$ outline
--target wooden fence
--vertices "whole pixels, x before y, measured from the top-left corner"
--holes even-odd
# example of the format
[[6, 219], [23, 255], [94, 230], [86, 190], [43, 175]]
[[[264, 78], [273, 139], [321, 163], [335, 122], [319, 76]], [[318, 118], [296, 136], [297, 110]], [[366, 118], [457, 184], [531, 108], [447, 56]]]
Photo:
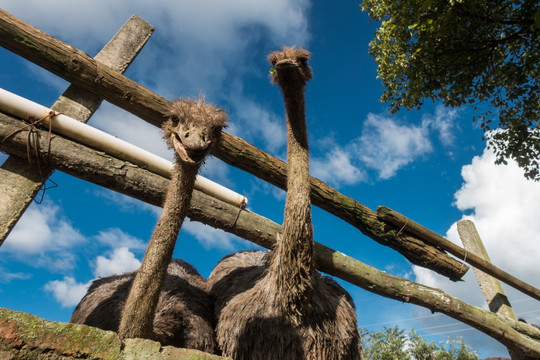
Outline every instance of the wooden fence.
[[[34, 196], [53, 168], [80, 178], [158, 206], [162, 204], [168, 179], [144, 169], [130, 165], [127, 161], [108, 156], [86, 146], [57, 135], [48, 140], [47, 130], [36, 129], [34, 148], [39, 158], [47, 159], [48, 171], [45, 175], [37, 173], [35, 168], [13, 164], [27, 157], [28, 133], [17, 132], [23, 125], [22, 120], [0, 112], [0, 149], [12, 155], [2, 167], [0, 174], [0, 190], [6, 190], [4, 206], [0, 205], [0, 216], [0, 245]], [[57, 110], [86, 122], [103, 98], [154, 125], [160, 126], [169, 105], [168, 101], [122, 75], [129, 62], [117, 68], [112, 60], [119, 55], [95, 59], [23, 22], [0, 9], [0, 45], [63, 78], [73, 84], [55, 106]], [[374, 293], [401, 301], [413, 303], [450, 316], [471, 326], [498, 340], [510, 350], [513, 358], [524, 356], [540, 358], [540, 329], [503, 314], [484, 310], [466, 303], [439, 290], [388, 274], [318, 243], [314, 247], [319, 269]], [[400, 225], [364, 205], [344, 195], [317, 179], [311, 178], [313, 204], [343, 219], [371, 238], [398, 251], [413, 263], [431, 269], [455, 281], [460, 279], [468, 269], [467, 265], [448, 255], [437, 237], [426, 236], [403, 225], [415, 223], [405, 218], [405, 224]], [[199, 191], [195, 191], [188, 216], [193, 219], [240, 236], [267, 248], [272, 248], [281, 230], [281, 226], [255, 213], [235, 207]], [[246, 171], [280, 188], [285, 189], [287, 167], [285, 163], [239, 138], [224, 132], [222, 140], [212, 153], [227, 163]], [[142, 19], [135, 17], [126, 24], [134, 27], [129, 32], [137, 35], [127, 41], [121, 37], [118, 43], [128, 44], [133, 58], [153, 31]], [[540, 299], [540, 291], [525, 283], [513, 280], [509, 274], [495, 271], [497, 277], [536, 299]], [[82, 115], [59, 106], [66, 101], [76, 108], [91, 99], [91, 110]], [[476, 255], [481, 259], [472, 266], [482, 263], [484, 268], [497, 269], [484, 256]], [[30, 185], [17, 183], [22, 178], [29, 179]], [[18, 206], [11, 207], [18, 200]]]

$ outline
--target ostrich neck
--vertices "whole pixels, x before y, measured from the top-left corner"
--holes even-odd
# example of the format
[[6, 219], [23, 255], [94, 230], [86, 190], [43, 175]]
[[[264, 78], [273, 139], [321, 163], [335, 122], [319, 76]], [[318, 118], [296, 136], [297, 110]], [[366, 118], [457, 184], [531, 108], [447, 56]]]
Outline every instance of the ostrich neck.
[[119, 331], [123, 337], [152, 337], [153, 320], [163, 282], [167, 272], [167, 268], [172, 256], [178, 234], [188, 210], [197, 173], [200, 165], [188, 165], [180, 161], [177, 154], [175, 154], [174, 167], [164, 203], [162, 212], [151, 238], [142, 263], [134, 281], [124, 309]]
[[305, 119], [304, 86], [282, 88], [284, 97], [287, 116], [287, 131], [288, 145], [287, 149], [288, 167], [286, 204], [285, 205], [282, 238], [278, 244], [272, 259], [273, 273], [277, 274], [276, 283], [282, 302], [290, 312], [295, 313], [302, 312], [302, 306], [309, 303], [308, 298], [312, 287], [313, 273], [313, 231], [311, 217], [310, 186], [309, 177], [309, 154], [307, 132]]
[[[160, 269], [164, 277], [168, 263], [170, 262], [178, 234], [188, 210], [199, 165], [192, 165], [186, 164], [178, 160], [175, 153], [175, 161], [162, 212], [149, 243], [147, 251], [140, 269], [149, 269], [145, 266], [145, 262], [152, 265], [152, 268]], [[161, 263], [153, 262], [154, 259], [160, 259]]]

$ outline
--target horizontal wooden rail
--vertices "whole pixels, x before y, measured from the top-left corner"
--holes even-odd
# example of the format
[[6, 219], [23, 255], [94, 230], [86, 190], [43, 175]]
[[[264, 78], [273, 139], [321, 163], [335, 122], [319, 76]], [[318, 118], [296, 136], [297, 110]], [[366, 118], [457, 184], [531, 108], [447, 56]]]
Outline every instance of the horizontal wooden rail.
[[500, 269], [494, 265], [478, 256], [464, 249], [432, 231], [415, 222], [401, 214], [391, 209], [380, 206], [377, 211], [377, 215], [381, 220], [389, 222], [407, 232], [413, 233], [421, 239], [443, 249], [453, 255], [499, 280], [532, 297], [537, 300], [540, 300], [540, 290], [531, 285]]
[[[315, 243], [316, 264], [320, 270], [340, 278], [373, 293], [404, 302], [409, 302], [452, 317], [473, 327], [496, 339], [507, 347], [519, 353], [529, 356], [540, 356], [540, 343], [534, 339], [540, 339], [540, 330], [528, 324], [502, 319], [490, 312], [466, 303], [439, 290], [388, 274], [319, 243]], [[46, 159], [49, 165], [68, 174], [155, 205], [161, 205], [166, 192], [168, 179], [108, 155], [55, 135], [50, 141], [50, 153], [47, 153], [47, 131], [38, 130], [39, 155], [43, 164]], [[190, 218], [237, 235], [267, 248], [273, 248], [281, 231], [281, 225], [250, 211], [242, 210], [238, 213], [238, 208], [198, 191], [194, 191], [188, 215]], [[27, 157], [27, 132], [21, 132], [2, 141], [8, 135], [21, 128], [21, 121], [0, 113], [0, 150], [22, 157]], [[176, 246], [182, 246], [181, 238]], [[359, 310], [359, 317], [363, 311]]]
[[[170, 102], [94, 59], [79, 50], [48, 35], [0, 9], [0, 45], [74, 84], [98, 95], [110, 102], [157, 126], [161, 124], [169, 108]], [[455, 281], [460, 279], [468, 269], [468, 267], [439, 249], [413, 236], [397, 236], [398, 230], [378, 220], [375, 212], [357, 201], [340, 193], [318, 179], [311, 178], [313, 204], [341, 218], [357, 228], [364, 234], [382, 244], [397, 250], [411, 262], [435, 271]], [[214, 149], [213, 154], [229, 164], [239, 168], [283, 189], [286, 189], [286, 173], [287, 165], [282, 161], [268, 154], [239, 138], [224, 132], [221, 141]]]

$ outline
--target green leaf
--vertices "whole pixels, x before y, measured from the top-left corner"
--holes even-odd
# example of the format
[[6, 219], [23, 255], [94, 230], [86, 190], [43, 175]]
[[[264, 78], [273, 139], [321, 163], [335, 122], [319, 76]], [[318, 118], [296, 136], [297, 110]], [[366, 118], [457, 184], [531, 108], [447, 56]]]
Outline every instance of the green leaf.
[[410, 109], [422, 107], [426, 99], [442, 100], [445, 105], [454, 107], [463, 106], [476, 107], [475, 116], [482, 119], [485, 124], [484, 131], [499, 129], [508, 132], [507, 143], [499, 141], [494, 146], [506, 160], [513, 157], [524, 170], [526, 177], [540, 181], [540, 139], [531, 131], [540, 127], [540, 43], [538, 39], [540, 28], [540, 11], [532, 0], [499, 0], [495, 7], [489, 0], [399, 0], [364, 0], [361, 7], [374, 19], [382, 22], [370, 44], [369, 52], [377, 63], [378, 76], [384, 88], [380, 101], [388, 102], [391, 111], [395, 112], [402, 108]]

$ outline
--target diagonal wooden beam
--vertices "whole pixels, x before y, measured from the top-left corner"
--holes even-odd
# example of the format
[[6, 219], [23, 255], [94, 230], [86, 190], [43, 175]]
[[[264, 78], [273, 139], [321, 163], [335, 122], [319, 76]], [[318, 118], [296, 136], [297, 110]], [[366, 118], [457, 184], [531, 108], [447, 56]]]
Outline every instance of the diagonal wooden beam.
[[[490, 310], [500, 316], [517, 320], [516, 314], [514, 312], [507, 297], [500, 281], [479, 269], [472, 267], [476, 276], [482, 292]], [[466, 251], [481, 258], [487, 262], [491, 261], [474, 223], [469, 220], [460, 220], [457, 224], [457, 231]]]
[[[39, 168], [25, 160], [18, 157], [11, 156], [0, 166], [0, 245], [2, 244], [24, 212], [38, 193], [52, 173], [54, 169], [44, 168]], [[144, 20], [134, 14], [96, 56], [95, 59], [105, 64], [118, 72], [123, 73], [141, 50], [153, 32], [154, 28]], [[74, 85], [70, 85], [60, 98], [56, 101], [52, 109], [83, 122], [87, 122], [99, 107], [103, 99], [97, 95], [82, 89]]]
[[[477, 268], [473, 268], [482, 292], [490, 310], [494, 313], [503, 318], [511, 319], [519, 321], [507, 297], [500, 281]], [[490, 258], [473, 221], [467, 220], [460, 220], [457, 224], [458, 233], [464, 247], [468, 252], [477, 256], [490, 263]], [[512, 360], [529, 360], [529, 358], [509, 350], [509, 353]]]
[[[60, 41], [25, 23], [19, 19], [0, 9], [0, 45], [9, 50], [33, 62], [68, 81], [96, 94], [152, 124], [159, 126], [163, 121], [170, 105], [169, 101], [113, 70], [73, 47]], [[380, 243], [398, 251], [413, 263], [433, 270], [455, 281], [460, 279], [468, 269], [466, 265], [453, 258], [438, 248], [426, 243], [411, 235], [399, 236], [399, 230], [378, 220], [375, 212], [357, 201], [340, 193], [321, 181], [312, 177], [312, 203], [341, 218], [357, 228], [364, 234]], [[230, 164], [284, 189], [286, 185], [286, 163], [268, 154], [239, 138], [224, 132], [220, 142], [213, 153], [217, 157]]]
[[[400, 301], [412, 303], [448, 315], [477, 329], [494, 338], [512, 350], [528, 356], [540, 356], [540, 331], [531, 325], [520, 322], [501, 318], [487, 310], [475, 307], [449, 295], [441, 290], [429, 287], [388, 274], [319, 243], [315, 243], [315, 262], [320, 270], [340, 278], [373, 293]], [[162, 204], [166, 192], [168, 179], [110, 156], [61, 137], [55, 134], [51, 142], [50, 162], [58, 169], [69, 174], [96, 184], [158, 206]], [[243, 210], [219, 200], [199, 191], [194, 191], [188, 215], [190, 218], [237, 235], [267, 248], [273, 248], [282, 229], [280, 225], [251, 211]], [[26, 133], [19, 133], [0, 144], [0, 150], [22, 157], [26, 157]], [[21, 121], [0, 113], [0, 140], [20, 127]], [[39, 129], [40, 156], [47, 157], [47, 132]]]

